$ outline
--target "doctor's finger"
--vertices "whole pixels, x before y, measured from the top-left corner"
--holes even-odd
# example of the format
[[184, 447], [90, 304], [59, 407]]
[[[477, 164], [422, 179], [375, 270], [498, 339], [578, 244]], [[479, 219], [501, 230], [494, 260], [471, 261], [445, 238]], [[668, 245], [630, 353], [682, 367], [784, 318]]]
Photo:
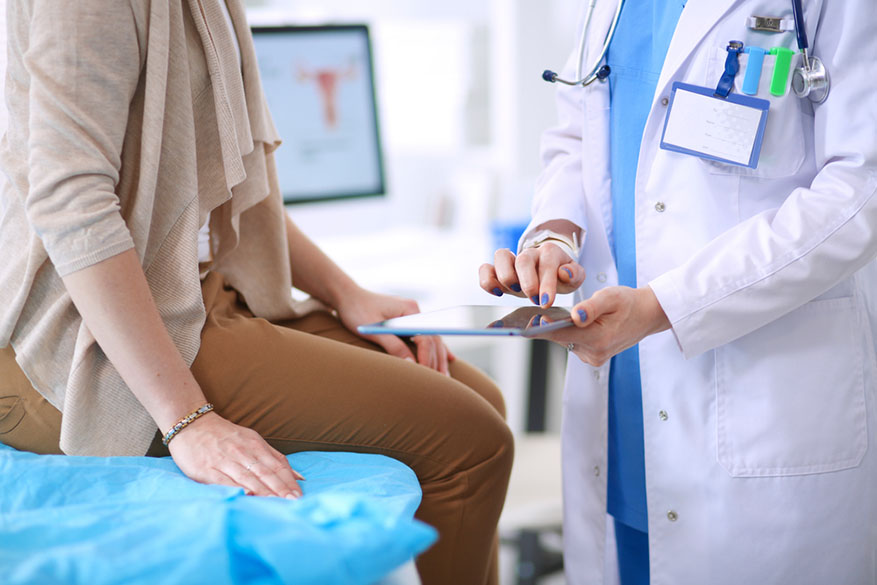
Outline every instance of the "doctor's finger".
[[625, 287], [608, 287], [597, 291], [589, 298], [576, 304], [571, 310], [571, 314], [574, 324], [580, 327], [586, 327], [590, 325], [599, 318], [605, 316], [609, 313], [616, 312], [619, 308], [623, 299], [621, 291], [630, 290]]
[[494, 268], [496, 277], [501, 284], [505, 292], [517, 296], [525, 296], [523, 292], [515, 266], [517, 257], [508, 249], [501, 249], [496, 251], [494, 261]]
[[482, 264], [479, 268], [479, 286], [487, 292], [496, 296], [502, 296], [506, 291], [498, 279], [493, 265], [489, 264]]
[[539, 276], [537, 272], [537, 267], [538, 253], [531, 249], [523, 252], [516, 257], [514, 267], [523, 293], [528, 298], [536, 305], [540, 305], [540, 287]]
[[586, 274], [584, 268], [575, 262], [570, 262], [560, 266], [557, 271], [558, 285], [558, 292], [562, 294], [573, 292], [581, 286], [585, 279]]
[[558, 269], [556, 266], [556, 260], [545, 255], [541, 255], [538, 267], [540, 306], [544, 307], [548, 307], [552, 305], [554, 301], [558, 286]]

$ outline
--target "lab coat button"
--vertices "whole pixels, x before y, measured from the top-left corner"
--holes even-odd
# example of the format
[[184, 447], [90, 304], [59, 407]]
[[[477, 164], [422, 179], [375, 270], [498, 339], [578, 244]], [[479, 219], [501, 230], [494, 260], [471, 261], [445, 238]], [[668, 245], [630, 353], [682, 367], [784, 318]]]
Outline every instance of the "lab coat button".
[[594, 380], [599, 381], [601, 376], [601, 375], [600, 371], [595, 369], [594, 371], [593, 369], [593, 376]]
[[661, 421], [667, 421], [668, 419], [668, 415], [666, 411], [662, 410], [660, 411], [659, 411], [658, 415]]
[[598, 466], [594, 466], [593, 470], [596, 477], [599, 477], [600, 475], [600, 467]]
[[662, 97], [660, 101], [661, 105], [666, 107], [669, 103], [669, 99], [665, 96], [666, 97]]
[[671, 510], [667, 512], [667, 516], [668, 520], [672, 522], [676, 522], [678, 520], [678, 516], [676, 512], [672, 510]]
[[657, 212], [661, 213], [665, 211], [666, 207], [666, 205], [662, 202], [660, 201], [655, 204], [655, 208]]
[[602, 283], [607, 281], [607, 276], [605, 273], [601, 272], [597, 274], [597, 280]]

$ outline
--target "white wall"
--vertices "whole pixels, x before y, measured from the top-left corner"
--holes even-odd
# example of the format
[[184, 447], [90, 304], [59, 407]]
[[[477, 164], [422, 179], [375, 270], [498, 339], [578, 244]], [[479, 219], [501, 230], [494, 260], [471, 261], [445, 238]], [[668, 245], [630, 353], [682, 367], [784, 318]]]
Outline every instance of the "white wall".
[[358, 233], [372, 226], [431, 225], [488, 231], [491, 219], [527, 219], [532, 184], [539, 168], [538, 134], [554, 121], [553, 88], [539, 78], [543, 69], [561, 67], [573, 45], [577, 0], [448, 0], [437, 2], [402, 0], [249, 0], [251, 21], [283, 21], [300, 23], [363, 22], [371, 25], [389, 184], [387, 200], [294, 207], [293, 212], [304, 229], [316, 237], [331, 232]]

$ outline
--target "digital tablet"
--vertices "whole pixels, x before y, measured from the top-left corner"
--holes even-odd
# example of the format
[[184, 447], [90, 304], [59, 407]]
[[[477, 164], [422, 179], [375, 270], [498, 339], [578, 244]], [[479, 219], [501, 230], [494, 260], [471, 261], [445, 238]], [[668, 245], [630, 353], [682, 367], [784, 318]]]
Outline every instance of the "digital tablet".
[[402, 336], [425, 335], [461, 335], [514, 336], [533, 337], [572, 325], [569, 308], [553, 307], [545, 309], [538, 307], [523, 307], [515, 309], [499, 306], [464, 305], [428, 312], [409, 315], [358, 327], [358, 331], [363, 334], [392, 334]]

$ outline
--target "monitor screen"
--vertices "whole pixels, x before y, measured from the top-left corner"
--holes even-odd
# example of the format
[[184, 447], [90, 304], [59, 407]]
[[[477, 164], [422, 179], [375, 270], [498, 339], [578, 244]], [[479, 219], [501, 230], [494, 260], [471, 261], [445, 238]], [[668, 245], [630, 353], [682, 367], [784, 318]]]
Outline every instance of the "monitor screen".
[[286, 204], [384, 194], [385, 188], [369, 33], [366, 25], [333, 25], [329, 26], [296, 26], [254, 27], [252, 31], [265, 95], [275, 123], [283, 143], [275, 153], [280, 187]]

